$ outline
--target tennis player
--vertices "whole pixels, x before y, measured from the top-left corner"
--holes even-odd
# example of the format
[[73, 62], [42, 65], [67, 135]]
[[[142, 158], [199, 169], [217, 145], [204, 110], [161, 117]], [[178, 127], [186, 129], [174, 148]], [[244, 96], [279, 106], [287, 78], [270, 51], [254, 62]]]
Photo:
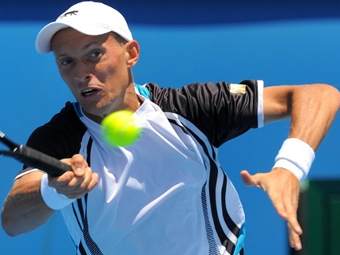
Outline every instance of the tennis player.
[[[48, 177], [42, 170], [26, 167], [17, 175], [3, 207], [2, 224], [7, 233], [12, 236], [29, 231], [46, 222], [56, 210], [61, 212], [78, 254], [191, 255], [244, 254], [245, 217], [238, 193], [218, 162], [217, 150], [222, 144], [252, 128], [258, 128], [271, 121], [291, 115], [291, 125], [288, 138], [284, 141], [271, 171], [252, 175], [245, 171], [240, 172], [246, 184], [261, 188], [266, 192], [280, 216], [287, 221], [291, 246], [297, 250], [302, 248], [300, 237], [302, 230], [296, 218], [299, 190], [299, 180], [306, 177], [313, 161], [315, 151], [331, 124], [339, 108], [340, 99], [339, 92], [330, 85], [323, 84], [265, 87], [262, 81], [248, 80], [235, 84], [225, 82], [215, 83], [195, 83], [175, 89], [161, 87], [152, 83], [140, 85], [133, 81], [132, 69], [139, 59], [140, 46], [134, 39], [124, 18], [118, 11], [104, 4], [95, 2], [82, 2], [72, 6], [39, 32], [36, 42], [38, 53], [53, 52], [61, 76], [74, 95], [76, 102], [70, 102], [46, 124], [36, 129], [31, 135], [27, 144], [71, 165], [73, 170], [55, 178]], [[100, 132], [100, 121], [108, 114], [119, 109], [130, 109], [139, 118], [143, 133], [137, 143], [125, 148], [108, 146], [102, 139]]]

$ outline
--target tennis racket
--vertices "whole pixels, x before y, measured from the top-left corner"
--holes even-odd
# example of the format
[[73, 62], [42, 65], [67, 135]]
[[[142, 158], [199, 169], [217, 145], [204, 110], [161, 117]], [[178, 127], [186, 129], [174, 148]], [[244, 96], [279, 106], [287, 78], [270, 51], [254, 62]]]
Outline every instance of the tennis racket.
[[0, 139], [1, 143], [8, 147], [8, 150], [0, 150], [0, 155], [1, 155], [13, 158], [23, 163], [28, 166], [39, 169], [45, 171], [49, 176], [56, 177], [61, 175], [67, 171], [71, 170], [71, 166], [55, 158], [45, 154], [39, 151], [22, 144], [17, 144], [6, 137], [4, 133], [0, 131]]

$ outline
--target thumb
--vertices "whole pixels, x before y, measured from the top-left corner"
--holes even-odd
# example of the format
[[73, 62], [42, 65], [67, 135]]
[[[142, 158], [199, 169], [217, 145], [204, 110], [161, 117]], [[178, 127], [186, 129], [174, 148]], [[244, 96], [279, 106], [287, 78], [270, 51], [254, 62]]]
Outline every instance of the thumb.
[[247, 170], [242, 170], [240, 173], [241, 176], [244, 183], [251, 186], [257, 186], [257, 187], [259, 186], [259, 182], [257, 178], [256, 177], [256, 173], [255, 175], [251, 175]]

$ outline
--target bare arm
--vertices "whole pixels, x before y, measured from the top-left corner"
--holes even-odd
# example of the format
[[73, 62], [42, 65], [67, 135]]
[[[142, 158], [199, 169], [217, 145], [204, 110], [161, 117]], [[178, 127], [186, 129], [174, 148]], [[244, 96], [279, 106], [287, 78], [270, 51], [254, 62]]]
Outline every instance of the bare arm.
[[2, 213], [2, 222], [4, 230], [10, 235], [13, 236], [30, 230], [46, 222], [53, 213], [53, 210], [47, 207], [43, 201], [40, 192], [40, 182], [43, 172], [39, 171], [34, 171], [23, 176], [15, 181], [12, 188], [5, 201]]
[[289, 134], [289, 137], [298, 138], [308, 143], [315, 151], [326, 134], [340, 107], [340, 94], [337, 89], [328, 85], [314, 84], [316, 85], [292, 86], [283, 86], [269, 87], [264, 90], [264, 109], [265, 121], [267, 122], [285, 117], [290, 115], [291, 119], [291, 126]]
[[[54, 211], [46, 205], [42, 198], [40, 190], [40, 184], [43, 172], [39, 171], [34, 171], [19, 178], [15, 181], [11, 190], [8, 195], [3, 207], [2, 214], [2, 226], [9, 235], [14, 236], [34, 229], [47, 221]], [[49, 186], [54, 187], [57, 191], [57, 192], [65, 195], [70, 198], [78, 198], [90, 191], [95, 187], [98, 181], [98, 175], [89, 168], [84, 158], [80, 155], [76, 155], [69, 159], [62, 160], [71, 165], [73, 170], [67, 172], [61, 176], [54, 178], [49, 178]]]
[[[289, 132], [289, 137], [299, 139], [310, 145], [315, 151], [326, 134], [340, 107], [340, 93], [334, 88], [328, 85], [316, 84], [315, 85], [293, 86], [285, 86], [269, 87], [264, 90], [264, 109], [265, 121], [268, 122], [291, 115], [291, 124]], [[290, 245], [298, 251], [302, 248], [300, 237], [302, 230], [297, 220], [297, 212], [299, 192], [299, 180], [289, 170], [282, 168], [274, 168], [270, 173], [259, 173], [252, 175], [246, 171], [242, 171], [241, 174], [245, 182], [250, 185], [259, 187], [266, 191], [274, 206], [281, 217], [287, 221]]]

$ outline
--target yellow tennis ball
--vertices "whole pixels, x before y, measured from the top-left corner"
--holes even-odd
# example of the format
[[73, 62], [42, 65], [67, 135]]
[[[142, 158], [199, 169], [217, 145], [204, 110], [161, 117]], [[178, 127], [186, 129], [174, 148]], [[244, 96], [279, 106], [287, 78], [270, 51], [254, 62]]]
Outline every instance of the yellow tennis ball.
[[134, 116], [133, 112], [126, 110], [120, 110], [110, 114], [104, 118], [101, 124], [102, 134], [107, 143], [113, 146], [128, 146], [134, 143], [140, 136], [141, 132], [141, 128], [137, 125], [137, 121], [135, 116]]

